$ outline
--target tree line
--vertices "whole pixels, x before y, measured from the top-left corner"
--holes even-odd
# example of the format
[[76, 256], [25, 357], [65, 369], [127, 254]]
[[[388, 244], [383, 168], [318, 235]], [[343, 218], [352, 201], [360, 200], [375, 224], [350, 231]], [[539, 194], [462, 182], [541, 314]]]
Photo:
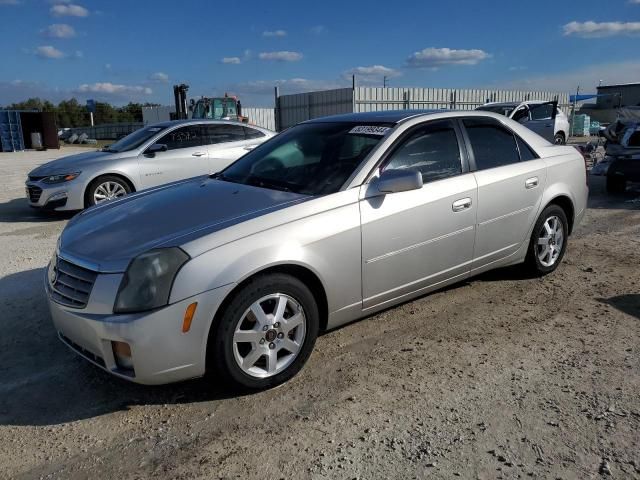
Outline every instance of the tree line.
[[[61, 128], [90, 126], [90, 116], [85, 104], [80, 103], [77, 99], [73, 98], [61, 101], [56, 105], [48, 100], [43, 100], [36, 97], [25, 101], [6, 105], [3, 109], [12, 110], [23, 110], [49, 112], [55, 113], [57, 126]], [[158, 104], [148, 103], [135, 103], [131, 102], [123, 106], [114, 106], [105, 102], [96, 102], [96, 110], [94, 114], [94, 124], [142, 122], [142, 107], [153, 106], [158, 106]]]

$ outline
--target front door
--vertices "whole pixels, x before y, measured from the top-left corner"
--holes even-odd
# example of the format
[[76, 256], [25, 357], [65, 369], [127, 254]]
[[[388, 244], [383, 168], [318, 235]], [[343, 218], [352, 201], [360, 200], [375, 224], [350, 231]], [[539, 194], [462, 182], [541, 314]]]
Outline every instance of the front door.
[[462, 278], [469, 272], [472, 259], [475, 231], [477, 192], [475, 177], [468, 170], [462, 151], [459, 133], [452, 121], [433, 121], [415, 128], [400, 140], [380, 169], [415, 169], [422, 174], [424, 185], [418, 190], [382, 195], [371, 184], [362, 186], [361, 200], [363, 301], [363, 309], [390, 302], [453, 278]]
[[170, 131], [155, 142], [166, 146], [166, 151], [162, 151], [152, 154], [144, 153], [140, 156], [139, 161], [143, 189], [209, 173], [208, 153], [207, 147], [203, 145], [203, 133], [201, 125], [187, 125]]
[[555, 101], [536, 104], [528, 104], [527, 107], [528, 113], [517, 120], [528, 128], [552, 143], [554, 143], [555, 129], [555, 119], [557, 111], [557, 102]]

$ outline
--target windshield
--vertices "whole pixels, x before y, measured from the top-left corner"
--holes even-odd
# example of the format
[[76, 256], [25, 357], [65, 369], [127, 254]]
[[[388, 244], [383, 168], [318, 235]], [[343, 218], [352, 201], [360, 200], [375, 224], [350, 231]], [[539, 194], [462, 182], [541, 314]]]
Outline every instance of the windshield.
[[488, 105], [486, 106], [482, 106], [477, 108], [476, 110], [485, 111], [501, 114], [509, 117], [511, 113], [514, 110], [515, 106], [495, 105]]
[[158, 133], [166, 129], [166, 126], [153, 126], [151, 127], [147, 127], [136, 131], [132, 133], [103, 149], [103, 151], [106, 151], [115, 153], [129, 151], [136, 149]]
[[379, 142], [383, 135], [391, 129], [392, 124], [333, 123], [313, 123], [298, 125], [286, 131], [255, 149], [214, 177], [226, 181], [310, 195], [322, 195], [337, 192], [370, 152]]

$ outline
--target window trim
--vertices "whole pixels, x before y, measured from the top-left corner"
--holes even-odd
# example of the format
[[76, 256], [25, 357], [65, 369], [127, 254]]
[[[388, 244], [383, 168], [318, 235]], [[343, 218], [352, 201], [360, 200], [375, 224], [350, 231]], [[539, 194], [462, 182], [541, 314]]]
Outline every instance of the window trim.
[[470, 158], [467, 155], [467, 148], [464, 142], [464, 139], [460, 130], [460, 126], [454, 117], [448, 117], [450, 118], [431, 119], [409, 127], [406, 131], [402, 132], [398, 138], [390, 145], [377, 162], [371, 169], [367, 175], [363, 185], [370, 183], [375, 175], [379, 170], [416, 130], [419, 130], [429, 126], [431, 124], [449, 122], [454, 130], [459, 149], [461, 166], [461, 171], [459, 174], [433, 181], [439, 181], [446, 180], [450, 178], [455, 178], [471, 171], [469, 162]]
[[[472, 172], [490, 170], [497, 168], [507, 167], [515, 164], [507, 164], [482, 170], [478, 169], [468, 133], [464, 124], [464, 120], [471, 119], [476, 119], [491, 120], [498, 123], [502, 127], [508, 131], [514, 136], [514, 140], [519, 159], [518, 163], [522, 163], [541, 159], [536, 150], [510, 127], [498, 119], [492, 117], [478, 116], [469, 116], [467, 117], [461, 117], [457, 118], [457, 121], [461, 130], [468, 156], [470, 171]], [[523, 142], [534, 154], [535, 158], [523, 161], [517, 139]]]

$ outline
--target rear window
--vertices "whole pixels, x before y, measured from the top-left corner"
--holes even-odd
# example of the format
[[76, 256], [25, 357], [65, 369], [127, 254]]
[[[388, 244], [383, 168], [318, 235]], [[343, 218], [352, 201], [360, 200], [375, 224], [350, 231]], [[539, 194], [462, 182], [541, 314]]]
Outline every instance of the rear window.
[[490, 118], [473, 118], [471, 119], [465, 119], [463, 122], [469, 137], [477, 169], [482, 170], [503, 166], [520, 162], [520, 157], [514, 134], [505, 128], [498, 122]]

